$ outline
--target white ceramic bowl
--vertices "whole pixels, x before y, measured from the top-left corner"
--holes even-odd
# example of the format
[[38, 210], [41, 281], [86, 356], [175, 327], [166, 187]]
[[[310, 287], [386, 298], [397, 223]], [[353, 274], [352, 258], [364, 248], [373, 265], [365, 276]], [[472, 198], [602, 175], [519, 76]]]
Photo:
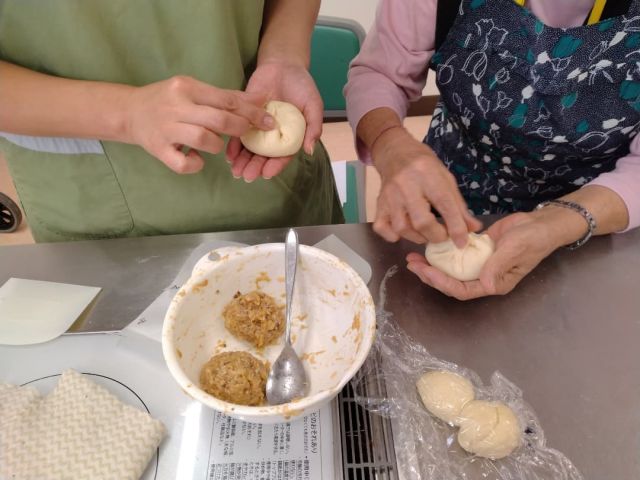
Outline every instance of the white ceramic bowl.
[[237, 291], [244, 293], [258, 289], [274, 297], [283, 306], [285, 301], [284, 268], [284, 244], [262, 244], [243, 248], [229, 247], [215, 250], [197, 263], [190, 278], [173, 299], [164, 320], [162, 339], [164, 357], [171, 373], [183, 390], [193, 398], [214, 409], [242, 420], [260, 423], [282, 422], [319, 408], [334, 398], [362, 365], [370, 350], [375, 334], [375, 309], [369, 290], [356, 272], [344, 262], [327, 252], [308, 246], [300, 245], [293, 306], [292, 340], [295, 350], [301, 358], [310, 381], [310, 395], [293, 402], [278, 406], [245, 406], [228, 403], [204, 392], [199, 386], [200, 370], [212, 355], [226, 351], [246, 351], [263, 360], [274, 362], [283, 347], [283, 339], [259, 352], [250, 344], [231, 335], [225, 328], [222, 311]]

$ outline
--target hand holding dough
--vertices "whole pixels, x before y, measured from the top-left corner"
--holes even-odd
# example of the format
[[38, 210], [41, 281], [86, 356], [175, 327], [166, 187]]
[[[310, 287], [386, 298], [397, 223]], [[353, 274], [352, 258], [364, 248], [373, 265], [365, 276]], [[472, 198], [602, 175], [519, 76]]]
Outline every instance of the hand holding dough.
[[302, 145], [306, 129], [306, 122], [304, 117], [297, 107], [289, 103], [278, 101], [269, 101], [264, 108], [275, 120], [276, 124], [274, 129], [266, 131], [253, 127], [239, 139], [246, 149], [256, 154], [271, 158], [290, 156], [298, 152]]
[[517, 418], [511, 409], [502, 403], [475, 400], [470, 402], [461, 411], [459, 421], [460, 429], [458, 435], [458, 442], [463, 449], [478, 456], [484, 457], [494, 460], [508, 456], [519, 446], [521, 439], [521, 429]]
[[444, 421], [454, 425], [458, 425], [459, 416], [463, 408], [466, 404], [474, 399], [474, 390], [473, 386], [469, 380], [455, 373], [447, 371], [434, 371], [423, 374], [418, 380], [416, 385], [422, 401], [425, 407], [430, 413]]
[[478, 279], [483, 266], [496, 249], [493, 240], [486, 234], [480, 235], [470, 232], [466, 246], [462, 249], [457, 248], [453, 241], [449, 239], [444, 242], [436, 243], [429, 243], [426, 248], [425, 255], [427, 260], [430, 264], [453, 278], [462, 281], [468, 281]]

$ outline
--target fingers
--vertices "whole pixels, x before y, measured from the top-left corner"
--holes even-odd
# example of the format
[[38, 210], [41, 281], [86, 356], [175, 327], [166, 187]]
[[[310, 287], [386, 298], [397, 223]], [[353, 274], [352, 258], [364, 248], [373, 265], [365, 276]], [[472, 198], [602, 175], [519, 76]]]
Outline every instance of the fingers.
[[239, 138], [235, 137], [231, 137], [227, 145], [226, 152], [227, 161], [230, 163], [234, 162], [241, 152], [243, 148], [242, 144]]
[[312, 155], [314, 150], [315, 144], [322, 134], [323, 114], [323, 106], [322, 101], [319, 96], [306, 104], [303, 112], [307, 125], [303, 145], [304, 150], [308, 155]]
[[463, 212], [463, 216], [468, 229], [471, 232], [477, 232], [483, 229], [483, 223], [472, 215], [469, 211], [465, 206]]
[[266, 179], [270, 179], [280, 174], [293, 158], [292, 156], [287, 157], [269, 158], [264, 165], [262, 171], [262, 176]]
[[241, 174], [246, 182], [250, 183], [257, 179], [261, 175], [262, 169], [264, 165], [267, 160], [265, 157], [258, 155], [253, 155], [243, 170]]
[[517, 246], [511, 245], [508, 241], [499, 245], [495, 252], [489, 258], [481, 270], [479, 281], [483, 286], [488, 295], [503, 295], [510, 292], [517, 284], [538, 262], [533, 263], [530, 267], [525, 266], [527, 262], [521, 262], [528, 255], [523, 245]]
[[185, 155], [179, 147], [169, 146], [162, 151], [155, 155], [160, 160], [176, 173], [185, 174], [197, 173], [204, 167], [204, 161], [200, 155], [194, 150], [190, 149]]
[[438, 290], [447, 295], [455, 298], [459, 300], [468, 300], [483, 297], [489, 295], [480, 281], [476, 280], [475, 281], [463, 282], [453, 279], [442, 272], [424, 263], [416, 261], [408, 263], [407, 268], [419, 277], [422, 282]]
[[287, 157], [267, 158], [262, 156], [256, 155], [244, 148], [237, 138], [232, 138], [227, 147], [227, 159], [232, 165], [232, 173], [235, 178], [243, 178], [248, 182], [252, 182], [261, 176], [267, 180], [272, 178], [280, 173], [294, 157]]
[[213, 132], [234, 137], [239, 137], [245, 134], [249, 129], [252, 126], [246, 118], [218, 109], [205, 106], [193, 105], [182, 113], [178, 120], [186, 123], [204, 127]]
[[398, 219], [395, 220], [396, 226], [394, 228], [394, 216], [399, 215], [405, 218], [405, 212], [401, 202], [398, 201], [397, 195], [394, 195], [395, 192], [383, 188], [383, 190], [379, 196], [377, 202], [376, 217], [372, 227], [374, 231], [388, 242], [397, 242], [400, 238], [400, 231], [398, 228]]
[[421, 263], [425, 265], [429, 265], [424, 255], [419, 253], [414, 252], [410, 252], [412, 253], [407, 254], [406, 259], [407, 263]]
[[221, 152], [224, 147], [224, 141], [217, 135], [211, 131], [205, 128], [189, 124], [184, 124], [178, 123], [173, 125], [171, 130], [167, 135], [170, 142], [174, 145], [185, 145], [194, 149], [214, 154]]
[[244, 169], [251, 159], [253, 154], [247, 150], [243, 148], [239, 154], [232, 162], [232, 166], [231, 171], [234, 178], [241, 178], [243, 173]]
[[239, 98], [259, 107], [263, 107], [268, 102], [269, 98], [269, 94], [262, 92], [235, 91], [234, 94], [239, 97]]
[[258, 128], [266, 130], [272, 129], [275, 125], [275, 121], [271, 115], [267, 114], [262, 105], [258, 106], [252, 102], [257, 102], [260, 97], [254, 94], [253, 96], [239, 94], [239, 92], [221, 89], [196, 80], [188, 77], [175, 77], [170, 80], [170, 88], [176, 93], [186, 95], [193, 100], [197, 104], [210, 107], [232, 113], [243, 118]]
[[374, 231], [384, 239], [389, 242], [397, 242], [400, 238], [398, 234], [395, 232], [391, 226], [391, 216], [384, 211], [381, 211], [379, 206], [377, 215], [372, 227]]
[[423, 239], [419, 243], [424, 243], [429, 241], [436, 242], [441, 242], [446, 240], [448, 236], [445, 227], [438, 222], [435, 216], [432, 212], [429, 204], [424, 197], [414, 197], [406, 202], [408, 214], [410, 219], [413, 230], [418, 232]]
[[402, 237], [419, 244], [425, 243], [425, 237], [415, 230], [412, 226], [410, 218], [402, 206], [397, 206], [392, 210], [393, 212], [391, 216], [391, 226], [394, 231]]
[[[467, 209], [466, 205], [456, 185], [452, 188], [445, 189], [439, 188], [425, 188], [424, 194], [428, 196], [434, 208], [436, 208], [444, 220], [446, 227], [446, 231], [458, 247], [462, 248], [466, 245], [468, 234], [467, 222], [464, 213]], [[447, 171], [445, 175], [450, 175]], [[432, 241], [439, 241], [434, 239]]]

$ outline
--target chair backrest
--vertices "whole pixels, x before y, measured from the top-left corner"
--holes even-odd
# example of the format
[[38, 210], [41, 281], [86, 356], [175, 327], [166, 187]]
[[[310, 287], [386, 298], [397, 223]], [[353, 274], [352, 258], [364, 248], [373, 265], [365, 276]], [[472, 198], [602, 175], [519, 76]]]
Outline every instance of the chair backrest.
[[342, 90], [346, 84], [349, 65], [352, 59], [357, 55], [364, 40], [365, 32], [362, 26], [356, 21], [334, 17], [319, 16], [314, 29], [311, 44], [311, 53], [310, 72], [318, 87], [324, 103], [324, 118], [346, 117], [346, 105]]

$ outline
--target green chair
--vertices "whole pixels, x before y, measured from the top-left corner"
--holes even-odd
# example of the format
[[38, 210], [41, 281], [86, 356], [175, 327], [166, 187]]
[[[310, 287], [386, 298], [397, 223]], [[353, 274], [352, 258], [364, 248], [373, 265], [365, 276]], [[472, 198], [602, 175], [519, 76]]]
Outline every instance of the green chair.
[[360, 24], [352, 20], [333, 17], [319, 16], [312, 36], [310, 72], [317, 85], [323, 100], [325, 109], [324, 118], [346, 118], [346, 106], [343, 94], [343, 89], [347, 81], [347, 75], [350, 62], [358, 53], [365, 36], [365, 31]]

